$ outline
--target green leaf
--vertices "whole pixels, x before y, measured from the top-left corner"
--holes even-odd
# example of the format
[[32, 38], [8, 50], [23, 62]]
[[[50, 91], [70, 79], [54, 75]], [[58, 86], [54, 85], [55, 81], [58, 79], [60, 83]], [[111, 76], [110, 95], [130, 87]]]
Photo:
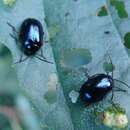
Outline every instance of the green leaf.
[[111, 72], [115, 70], [115, 68], [113, 64], [106, 62], [104, 62], [103, 65], [104, 71], [107, 72]]
[[111, 5], [115, 7], [117, 11], [120, 18], [127, 18], [128, 16], [128, 14], [126, 10], [125, 11], [125, 6], [123, 1], [114, 0], [110, 0]]
[[102, 6], [99, 11], [97, 15], [98, 16], [107, 16], [108, 14], [106, 6]]
[[126, 46], [129, 50], [130, 48], [130, 32], [129, 32], [125, 34], [124, 38], [124, 42], [125, 48]]
[[[123, 35], [119, 35], [123, 33], [123, 29], [128, 29], [128, 20], [126, 25], [122, 20], [123, 26], [118, 30], [117, 28], [119, 24], [116, 23], [120, 22], [115, 20], [119, 18], [117, 12], [113, 15], [111, 15], [111, 10], [115, 10], [115, 6], [111, 5], [109, 0], [107, 1], [101, 0], [97, 2], [96, 0], [92, 1], [86, 0], [36, 0], [17, 0], [14, 6], [7, 8], [0, 0], [0, 13], [1, 11], [0, 20], [1, 18], [0, 25], [1, 28], [0, 33], [0, 41], [7, 46], [10, 50], [13, 56], [13, 62], [18, 61], [22, 53], [14, 41], [9, 35], [12, 29], [7, 26], [6, 22], [9, 22], [15, 26], [18, 31], [21, 24], [24, 19], [29, 17], [33, 17], [41, 21], [43, 25], [45, 33], [45, 40], [50, 37], [50, 43], [44, 44], [42, 48], [45, 56], [50, 60], [54, 62], [54, 65], [43, 62], [39, 60], [34, 57], [30, 58], [24, 62], [19, 64], [13, 65], [15, 67], [18, 77], [19, 85], [30, 98], [35, 107], [34, 111], [36, 111], [40, 115], [41, 121], [39, 124], [43, 129], [54, 130], [89, 130], [108, 129], [101, 124], [97, 126], [95, 122], [95, 110], [99, 109], [103, 109], [107, 104], [107, 97], [105, 100], [98, 104], [87, 107], [81, 103], [79, 99], [74, 105], [71, 100], [69, 96], [70, 92], [74, 91], [78, 92], [82, 84], [86, 81], [85, 72], [82, 70], [89, 70], [89, 74], [92, 75], [96, 73], [105, 73], [103, 69], [103, 64], [106, 58], [106, 54], [109, 53], [115, 68], [114, 78], [121, 80], [125, 82], [129, 83], [129, 67], [130, 61], [123, 44]], [[118, 94], [119, 93], [115, 93], [117, 101], [129, 112], [129, 98], [125, 94], [121, 93], [121, 99]], [[108, 7], [108, 15], [104, 17], [99, 17], [96, 15], [101, 7], [105, 5]], [[106, 31], [110, 32], [106, 36]], [[126, 0], [125, 4], [130, 2]], [[49, 36], [47, 35], [49, 30]], [[110, 97], [108, 95], [108, 100]], [[116, 18], [114, 19], [114, 15]]]
[[92, 57], [91, 53], [88, 49], [78, 48], [78, 49], [73, 48], [71, 49], [67, 49], [66, 52], [65, 50], [61, 56], [61, 61], [62, 59], [61, 64], [63, 67], [69, 69], [67, 68], [74, 69], [90, 63], [92, 59]]
[[[101, 7], [105, 5], [108, 7], [108, 1], [100, 0], [102, 1], [84, 1], [86, 0], [81, 1], [59, 0], [44, 0], [45, 8], [45, 13], [48, 20], [48, 26], [49, 28], [55, 24], [61, 28], [57, 35], [53, 39], [55, 40], [51, 41], [52, 47], [56, 61], [59, 78], [62, 85], [66, 100], [70, 110], [71, 117], [75, 130], [88, 130], [106, 129], [102, 125], [96, 126], [95, 121], [94, 110], [93, 112], [94, 106], [88, 107], [84, 107], [80, 101], [75, 104], [72, 103], [69, 97], [69, 92], [70, 94], [73, 90], [78, 92], [81, 86], [86, 80], [84, 76], [84, 72], [80, 68], [84, 67], [84, 64], [79, 64], [78, 60], [83, 59], [86, 64], [85, 68], [89, 69], [89, 74], [92, 75], [96, 73], [105, 73], [103, 69], [103, 64], [106, 58], [106, 54], [109, 53], [110, 56], [115, 67], [114, 78], [119, 79], [125, 82], [129, 83], [128, 81], [129, 74], [124, 72], [128, 71], [127, 70], [129, 65], [129, 58], [126, 52], [122, 43], [121, 37], [114, 23], [110, 14], [104, 17], [98, 17], [96, 15]], [[92, 58], [89, 63], [85, 62], [87, 58], [87, 56], [85, 60], [84, 56], [78, 57], [73, 55], [69, 60], [65, 58], [67, 53], [69, 55], [71, 49], [74, 49], [72, 48], [88, 50], [91, 54]], [[128, 103], [127, 96], [124, 94], [123, 98], [125, 99], [125, 105]], [[105, 106], [107, 98], [103, 103], [99, 109], [103, 109], [103, 106]], [[122, 103], [124, 102], [122, 99], [117, 100]], [[119, 96], [115, 91], [115, 95]], [[128, 107], [123, 106], [128, 110]], [[108, 31], [111, 33], [104, 33]], [[72, 67], [73, 63], [75, 67]], [[97, 107], [94, 109], [98, 109], [98, 105]], [[71, 70], [70, 71], [70, 66], [71, 66]], [[71, 64], [70, 63], [71, 60]]]
[[[1, 121], [0, 125], [0, 129], [3, 130], [7, 129], [10, 130], [32, 130], [32, 129], [41, 130], [39, 125], [39, 121], [37, 120], [36, 116], [32, 110], [32, 105], [31, 107], [28, 101], [23, 95], [23, 93], [19, 90], [21, 90], [18, 86], [18, 82], [16, 74], [14, 68], [12, 68], [12, 58], [9, 49], [2, 44], [0, 44], [0, 85], [1, 83], [0, 90], [0, 121]], [[3, 118], [4, 115], [7, 118]], [[23, 118], [24, 120], [20, 119]], [[8, 121], [9, 123], [9, 124], [7, 123]]]
[[[18, 64], [14, 64], [14, 62], [18, 61], [22, 53], [18, 46], [16, 44], [14, 40], [10, 37], [9, 33], [13, 33], [12, 32], [11, 28], [7, 25], [7, 22], [11, 23], [19, 32], [19, 28], [24, 19], [32, 17], [38, 19], [43, 24], [45, 35], [44, 40], [48, 39], [48, 34], [44, 20], [45, 17], [44, 12], [43, 5], [43, 1], [41, 0], [35, 1], [37, 0], [17, 0], [14, 6], [10, 7], [10, 8], [3, 4], [3, 1], [0, 1], [0, 13], [1, 11], [0, 20], [0, 28], [1, 26], [0, 33], [0, 42], [6, 45], [10, 50], [12, 54], [13, 58], [13, 66], [16, 70], [19, 83], [19, 87], [21, 87], [21, 88], [31, 100], [34, 105], [35, 106], [33, 110], [37, 112], [40, 117], [40, 119], [39, 126], [43, 129], [53, 129], [55, 130], [69, 127], [69, 129], [72, 129], [73, 127], [68, 110], [68, 108], [65, 102], [64, 96], [62, 90], [58, 81], [55, 77], [57, 76], [56, 72], [56, 68], [55, 64], [49, 64], [45, 62], [39, 60], [34, 57], [33, 58], [29, 58], [24, 62]], [[53, 58], [53, 54], [51, 48], [49, 44], [44, 44], [42, 50], [43, 48], [44, 55], [47, 59], [54, 62]], [[45, 95], [51, 90], [55, 91], [56, 95], [56, 101], [52, 104], [48, 103], [48, 101], [45, 97]], [[23, 59], [26, 56], [24, 55]]]

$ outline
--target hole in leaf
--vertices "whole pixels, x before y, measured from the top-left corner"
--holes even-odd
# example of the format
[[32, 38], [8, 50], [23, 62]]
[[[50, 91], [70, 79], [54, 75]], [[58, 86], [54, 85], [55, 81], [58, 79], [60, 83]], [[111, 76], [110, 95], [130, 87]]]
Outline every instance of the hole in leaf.
[[130, 32], [129, 32], [125, 34], [124, 39], [124, 45], [128, 48], [130, 49]]
[[128, 14], [126, 10], [125, 11], [125, 6], [123, 1], [111, 0], [110, 0], [110, 4], [116, 8], [118, 15], [120, 18], [127, 18], [128, 16]]
[[51, 26], [50, 26], [49, 30], [50, 40], [54, 40], [53, 39], [60, 31], [60, 26], [56, 24], [55, 24]]
[[69, 98], [70, 98], [72, 103], [76, 103], [79, 96], [79, 93], [73, 90], [69, 93]]
[[57, 98], [57, 88], [58, 82], [58, 78], [56, 73], [52, 73], [49, 77], [48, 84], [48, 90], [45, 94], [44, 97], [47, 102], [47, 103], [52, 104], [56, 102]]
[[45, 100], [46, 98], [47, 103], [52, 104], [56, 102], [57, 98], [56, 90], [48, 90], [44, 96]]
[[108, 14], [108, 12], [106, 6], [102, 6], [97, 14], [97, 16], [107, 16]]
[[91, 62], [92, 58], [91, 52], [87, 49], [79, 48], [81, 49], [75, 49], [67, 50], [64, 52], [63, 53], [63, 57], [61, 59], [61, 64], [62, 66], [70, 69], [74, 69], [82, 66], [87, 64]]
[[107, 72], [111, 72], [115, 70], [115, 66], [113, 64], [106, 62], [104, 62], [103, 67], [104, 71]]

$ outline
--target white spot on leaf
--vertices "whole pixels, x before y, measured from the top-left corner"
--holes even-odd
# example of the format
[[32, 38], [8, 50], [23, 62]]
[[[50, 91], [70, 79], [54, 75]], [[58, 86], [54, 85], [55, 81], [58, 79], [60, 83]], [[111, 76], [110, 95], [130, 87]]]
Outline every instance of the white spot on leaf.
[[79, 96], [79, 93], [73, 90], [69, 93], [70, 100], [71, 98], [72, 103], [76, 103]]

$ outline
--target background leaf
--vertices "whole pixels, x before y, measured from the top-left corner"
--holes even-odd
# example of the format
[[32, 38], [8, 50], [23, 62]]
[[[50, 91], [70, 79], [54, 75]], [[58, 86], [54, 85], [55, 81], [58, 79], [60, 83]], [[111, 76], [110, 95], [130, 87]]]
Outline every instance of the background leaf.
[[[45, 11], [47, 22], [48, 27], [53, 29], [53, 25], [59, 26], [60, 30], [51, 41], [55, 59], [56, 59], [57, 69], [59, 73], [59, 76], [69, 108], [70, 108], [70, 112], [74, 126], [75, 130], [105, 129], [103, 125], [95, 126], [95, 118], [93, 112], [94, 107], [86, 108], [80, 103], [72, 104], [72, 103], [68, 95], [72, 90], [79, 91], [82, 84], [86, 79], [83, 72], [80, 68], [84, 67], [83, 61], [80, 65], [78, 62], [76, 68], [74, 65], [70, 71], [70, 67], [66, 68], [63, 63], [64, 63], [64, 59], [66, 50], [69, 52], [72, 48], [80, 49], [84, 48], [84, 50], [89, 50], [92, 56], [92, 60], [86, 67], [89, 71], [90, 75], [97, 73], [104, 73], [103, 64], [106, 58], [106, 54], [108, 53], [112, 59], [114, 66], [115, 66], [114, 77], [128, 83], [129, 85], [129, 58], [122, 43], [122, 39], [120, 35], [120, 30], [117, 30], [112, 17], [109, 12], [108, 7], [109, 6], [108, 1], [103, 0], [97, 1], [81, 0], [83, 1], [77, 0], [78, 1], [70, 0], [58, 0], [54, 1], [48, 0], [44, 0], [45, 6]], [[115, 101], [120, 102], [129, 114], [129, 99], [126, 94], [119, 93], [115, 93]], [[106, 16], [98, 17], [97, 14], [104, 5], [106, 7], [109, 14]], [[106, 100], [101, 104], [101, 107], [95, 109], [102, 109], [105, 105]], [[72, 58], [72, 62], [79, 61], [77, 56], [74, 58]], [[125, 87], [121, 85], [122, 88]], [[110, 95], [108, 99], [112, 96]], [[125, 27], [125, 22], [124, 25]]]
[[[123, 30], [128, 29], [129, 18], [128, 17], [123, 18], [119, 21], [115, 7], [111, 5], [109, 0], [92, 1], [88, 0], [41, 0], [37, 1], [33, 0], [17, 0], [14, 6], [7, 8], [0, 0], [0, 20], [1, 18], [0, 25], [1, 28], [0, 33], [0, 41], [6, 45], [10, 49], [13, 56], [14, 62], [18, 60], [21, 54], [21, 52], [13, 40], [8, 36], [11, 30], [6, 23], [8, 21], [18, 29], [23, 20], [28, 17], [34, 17], [38, 19], [43, 23], [46, 36], [45, 37], [46, 40], [50, 36], [51, 47], [49, 44], [44, 44], [43, 49], [44, 54], [48, 59], [53, 61], [53, 55], [56, 63], [53, 65], [42, 62], [33, 57], [22, 63], [13, 66], [16, 68], [19, 84], [19, 85], [31, 99], [34, 106], [33, 110], [39, 114], [41, 120], [40, 124], [43, 129], [56, 130], [87, 130], [108, 129], [102, 125], [96, 125], [95, 121], [94, 110], [101, 110], [109, 104], [106, 99], [98, 104], [86, 108], [79, 100], [74, 104], [73, 104], [68, 94], [74, 90], [78, 92], [81, 86], [86, 80], [84, 71], [89, 70], [89, 74], [92, 75], [96, 73], [104, 73], [103, 64], [105, 61], [107, 53], [109, 53], [115, 67], [114, 74], [114, 78], [119, 79], [129, 84], [130, 84], [129, 77], [129, 57], [123, 44], [123, 38], [124, 34]], [[129, 102], [129, 98], [126, 94], [120, 93], [115, 93], [115, 102], [119, 102], [126, 110], [130, 118]], [[108, 14], [101, 17], [97, 15], [103, 6], [106, 8]], [[129, 4], [128, 0], [126, 0], [124, 5]], [[111, 13], [114, 9], [115, 13]], [[47, 29], [46, 27], [45, 20], [47, 24]], [[108, 100], [111, 96], [111, 95], [108, 96]], [[50, 35], [48, 37], [48, 30]]]
[[[56, 69], [55, 64], [48, 64], [37, 59], [33, 57], [24, 62], [19, 64], [13, 65], [16, 69], [19, 83], [19, 85], [23, 90], [26, 95], [31, 98], [32, 102], [33, 103], [35, 107], [32, 109], [35, 111], [39, 114], [41, 120], [39, 124], [43, 129], [53, 129], [55, 130], [69, 127], [69, 129], [73, 129], [73, 126], [70, 119], [70, 115], [68, 113], [68, 109], [65, 103], [65, 100], [61, 89], [56, 76]], [[20, 25], [23, 21], [25, 19], [29, 17], [31, 17], [35, 18], [39, 20], [43, 23], [44, 30], [46, 35], [45, 38], [46, 40], [48, 36], [45, 23], [44, 22], [44, 16], [43, 1], [41, 0], [38, 1], [34, 0], [27, 0], [29, 1], [24, 0], [20, 1], [21, 0], [17, 0], [14, 6], [13, 6], [9, 8], [5, 6], [4, 7], [3, 1], [0, 1], [0, 14], [1, 12], [0, 19], [1, 19], [0, 24], [1, 29], [0, 34], [0, 41], [4, 44], [10, 49], [13, 56], [13, 62], [18, 61], [22, 53], [14, 41], [9, 35], [10, 32], [11, 34], [11, 28], [5, 23], [9, 22], [16, 27], [17, 31], [19, 29]], [[53, 59], [53, 56], [50, 45], [48, 44], [44, 44], [43, 51], [48, 60], [52, 60], [54, 63]], [[56, 93], [55, 95], [57, 100], [53, 103], [52, 104], [48, 103], [45, 97], [44, 97], [48, 91], [52, 91], [52, 89]]]

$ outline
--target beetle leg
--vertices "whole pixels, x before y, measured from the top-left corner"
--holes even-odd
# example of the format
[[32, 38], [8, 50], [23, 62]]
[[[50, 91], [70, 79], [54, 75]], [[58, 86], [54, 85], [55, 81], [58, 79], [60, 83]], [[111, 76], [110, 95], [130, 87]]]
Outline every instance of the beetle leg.
[[47, 59], [46, 58], [43, 54], [43, 50], [41, 48], [41, 55], [40, 55], [43, 59]]
[[[41, 53], [39, 58], [38, 56], [40, 55], [36, 56], [36, 55], [34, 56], [40, 60], [45, 61], [45, 62], [53, 64], [54, 63], [47, 60], [47, 59], [43, 54], [43, 50], [41, 48]], [[41, 58], [40, 59], [40, 57], [41, 57]]]
[[11, 33], [9, 34], [15, 41], [17, 45], [18, 42], [18, 38], [12, 34]]
[[117, 89], [116, 89], [113, 91], [120, 92], [125, 92], [126, 93], [128, 91], [120, 88]]
[[39, 56], [43, 58], [43, 59], [47, 59], [43, 54], [43, 50], [41, 48], [40, 54], [36, 54]]
[[107, 75], [109, 75], [109, 72], [106, 72]]
[[89, 70], [85, 71], [85, 75], [89, 80], [90, 77], [88, 71]]
[[112, 88], [112, 92], [111, 101], [113, 101], [114, 95], [114, 90]]
[[13, 32], [18, 33], [16, 30], [16, 29], [13, 25], [8, 22], [7, 21], [7, 25], [12, 28]]
[[84, 72], [86, 77], [89, 79], [90, 78], [89, 71], [86, 67], [85, 70], [83, 69]]
[[54, 63], [49, 61], [45, 59], [43, 59], [35, 55], [36, 58], [42, 61], [52, 64], [54, 64]]
[[24, 58], [24, 60], [22, 55], [21, 54], [20, 60], [14, 63], [15, 64], [17, 64], [25, 61], [29, 58], [27, 57]]
[[[48, 43], [50, 41], [48, 40], [44, 40], [46, 41], [43, 40], [44, 43]], [[45, 33], [43, 31], [43, 37]]]
[[44, 41], [44, 43], [48, 43], [50, 41]]
[[114, 80], [121, 83], [127, 87], [130, 88], [130, 86], [126, 83], [117, 79], [112, 79]]
[[18, 39], [17, 36], [18, 32], [17, 32], [15, 27], [11, 24], [8, 22], [7, 23], [10, 28], [11, 26], [11, 28], [13, 32], [13, 34], [10, 33], [9, 35], [15, 40], [16, 44], [18, 43]]
[[108, 101], [111, 103], [111, 104], [115, 109], [116, 110], [118, 111], [119, 110], [116, 104], [111, 100]]

